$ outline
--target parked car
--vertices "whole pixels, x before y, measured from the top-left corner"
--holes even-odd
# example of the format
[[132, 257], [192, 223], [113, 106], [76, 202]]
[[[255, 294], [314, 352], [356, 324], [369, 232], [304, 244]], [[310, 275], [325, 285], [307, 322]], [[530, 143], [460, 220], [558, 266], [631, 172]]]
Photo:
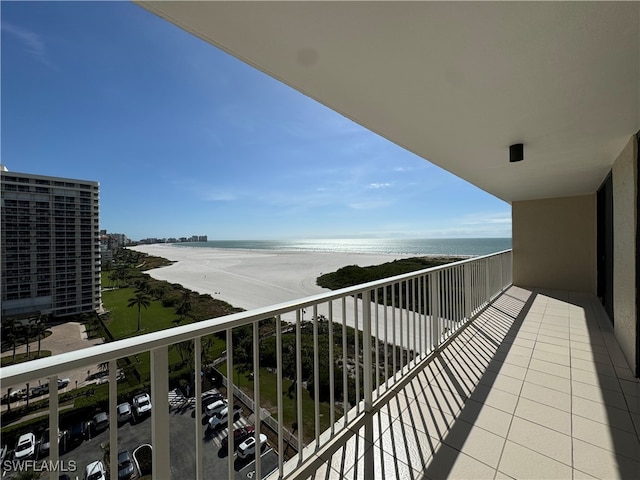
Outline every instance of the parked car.
[[[233, 450], [248, 438], [255, 434], [255, 428], [252, 426], [247, 426], [238, 428], [233, 431], [232, 439], [232, 450]], [[229, 435], [223, 439], [221, 443], [223, 449], [228, 449]]]
[[[237, 450], [238, 458], [245, 459], [254, 456], [256, 452], [256, 447], [255, 436], [251, 436], [240, 444]], [[266, 446], [267, 442], [267, 438], [265, 434], [260, 434], [260, 451], [263, 451]]]
[[[39, 453], [42, 455], [47, 455], [50, 449], [50, 430], [47, 428], [43, 433], [40, 440]], [[58, 444], [60, 444], [60, 440], [64, 432], [60, 432], [58, 428]]]
[[215, 402], [220, 400], [224, 400], [224, 396], [220, 393], [216, 392], [217, 393], [211, 393], [203, 394], [202, 399], [202, 408], [205, 409], [207, 405], [209, 405]]
[[[226, 426], [228, 422], [229, 408], [227, 405], [222, 410], [213, 416], [209, 420], [209, 428], [213, 430]], [[239, 405], [233, 405], [233, 420], [235, 421], [239, 418], [243, 408]]]
[[83, 480], [106, 480], [106, 471], [104, 466], [101, 461], [95, 461], [86, 466], [84, 473]]
[[106, 430], [109, 426], [109, 420], [107, 412], [100, 412], [93, 417], [93, 428], [96, 433]]
[[60, 389], [65, 388], [70, 383], [70, 379], [68, 378], [61, 378], [63, 379], [58, 378], [57, 381], [57, 388]]
[[132, 416], [132, 407], [128, 402], [124, 402], [117, 406], [117, 417], [118, 423], [122, 423], [126, 422], [130, 420]]
[[118, 476], [119, 480], [130, 480], [136, 478], [137, 476], [136, 468], [134, 464], [133, 459], [129, 451], [122, 451], [118, 453]]
[[32, 397], [36, 397], [44, 395], [49, 393], [49, 385], [50, 384], [47, 383], [40, 385], [30, 388], [30, 394]]
[[138, 395], [133, 398], [133, 407], [136, 417], [140, 417], [146, 414], [150, 413], [152, 407], [150, 397], [147, 393], [143, 393]]
[[87, 426], [86, 422], [78, 422], [74, 424], [67, 430], [65, 438], [65, 449], [70, 450], [84, 441], [86, 437], [86, 432]]
[[32, 432], [21, 435], [19, 438], [14, 451], [14, 458], [17, 460], [25, 460], [35, 456], [36, 440], [35, 436]]
[[224, 400], [218, 400], [210, 404], [205, 407], [205, 412], [207, 416], [211, 417], [215, 415], [225, 408], [227, 406], [227, 402]]

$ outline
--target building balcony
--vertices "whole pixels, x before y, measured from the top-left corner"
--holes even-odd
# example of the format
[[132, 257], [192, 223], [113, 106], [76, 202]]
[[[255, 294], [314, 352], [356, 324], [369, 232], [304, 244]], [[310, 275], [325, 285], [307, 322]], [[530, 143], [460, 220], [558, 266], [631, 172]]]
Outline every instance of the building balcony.
[[[492, 478], [637, 478], [640, 473], [640, 388], [617, 344], [609, 320], [596, 298], [586, 294], [526, 289], [511, 285], [511, 252], [507, 251], [268, 307], [117, 341], [2, 369], [2, 389], [48, 378], [50, 385], [74, 370], [85, 371], [105, 362], [109, 364], [109, 441], [112, 446], [126, 440], [118, 432], [116, 409], [118, 400], [117, 359], [151, 352], [150, 392], [153, 408], [150, 423], [154, 478], [211, 478], [213, 467], [219, 478], [242, 478], [250, 470], [253, 478], [381, 479]], [[238, 403], [229, 392], [235, 391], [233, 329], [251, 325], [253, 391], [242, 398], [251, 411], [246, 420], [256, 425], [255, 435], [268, 434], [268, 447], [258, 463], [243, 463], [231, 452], [216, 453], [206, 435], [201, 401], [187, 403], [194, 416], [186, 415], [190, 439], [175, 433], [175, 418], [166, 402], [171, 399], [168, 376], [169, 347], [183, 341], [194, 344], [193, 371], [200, 371], [204, 335], [226, 333], [225, 369], [228, 403]], [[262, 339], [275, 336], [275, 366], [268, 374], [260, 354]], [[48, 428], [55, 432], [59, 425], [58, 395], [50, 395]], [[285, 421], [284, 397], [294, 398], [297, 430]], [[329, 370], [329, 386], [321, 394], [330, 401], [320, 402], [320, 388], [306, 389], [308, 383], [319, 385], [322, 368]], [[295, 357], [295, 375], [288, 379], [283, 375], [285, 354]], [[270, 336], [260, 332], [259, 321], [275, 318], [275, 330]], [[330, 363], [318, 355], [320, 342], [328, 337]], [[53, 441], [49, 460], [73, 458], [73, 451], [62, 456]], [[264, 375], [277, 394], [273, 398], [259, 386]], [[313, 348], [303, 348], [303, 331], [311, 334]], [[295, 336], [294, 352], [283, 343], [286, 334]], [[195, 400], [203, 394], [200, 382], [195, 383]], [[118, 478], [114, 455], [111, 466], [112, 478]], [[233, 418], [227, 419], [226, 429], [234, 429]], [[361, 333], [347, 337], [349, 327]], [[311, 397], [311, 408], [301, 400]]]

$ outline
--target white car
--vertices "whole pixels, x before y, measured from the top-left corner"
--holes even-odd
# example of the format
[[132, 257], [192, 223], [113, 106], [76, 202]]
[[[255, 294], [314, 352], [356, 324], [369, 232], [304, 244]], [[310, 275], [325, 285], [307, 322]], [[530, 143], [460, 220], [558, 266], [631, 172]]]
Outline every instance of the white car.
[[150, 397], [147, 393], [143, 393], [138, 395], [133, 398], [133, 406], [136, 416], [141, 416], [150, 413], [152, 407]]
[[88, 465], [85, 469], [84, 473], [83, 480], [106, 480], [106, 471], [102, 462], [100, 461], [94, 461]]
[[[244, 459], [255, 455], [256, 449], [255, 436], [252, 436], [247, 439], [241, 444], [239, 446], [237, 450], [237, 454], [239, 458]], [[265, 434], [260, 434], [260, 450], [262, 451], [266, 446], [267, 438]]]
[[70, 381], [70, 379], [68, 378], [61, 378], [63, 379], [58, 378], [57, 381], [57, 388], [60, 389], [64, 388], [69, 385]]
[[210, 404], [205, 407], [205, 412], [207, 416], [211, 417], [217, 414], [227, 407], [227, 402], [224, 400], [219, 400]]
[[[213, 416], [209, 420], [209, 428], [213, 430], [222, 427], [226, 426], [228, 421], [229, 407], [225, 406], [222, 410]], [[239, 418], [242, 411], [242, 407], [234, 404], [233, 411], [233, 419], [234, 421]]]
[[20, 436], [16, 445], [14, 452], [14, 458], [17, 460], [25, 460], [30, 458], [35, 454], [36, 440], [34, 433], [27, 433]]

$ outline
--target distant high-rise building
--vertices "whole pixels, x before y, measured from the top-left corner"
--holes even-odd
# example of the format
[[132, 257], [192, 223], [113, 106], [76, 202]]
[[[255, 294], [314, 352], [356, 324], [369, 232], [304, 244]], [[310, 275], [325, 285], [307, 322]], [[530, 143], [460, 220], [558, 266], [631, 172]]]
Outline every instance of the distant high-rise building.
[[38, 312], [62, 316], [98, 310], [101, 305], [100, 279], [99, 202], [99, 186], [98, 182], [10, 172], [3, 168], [1, 174], [1, 189], [2, 209], [0, 229], [1, 253], [1, 315], [25, 315]]

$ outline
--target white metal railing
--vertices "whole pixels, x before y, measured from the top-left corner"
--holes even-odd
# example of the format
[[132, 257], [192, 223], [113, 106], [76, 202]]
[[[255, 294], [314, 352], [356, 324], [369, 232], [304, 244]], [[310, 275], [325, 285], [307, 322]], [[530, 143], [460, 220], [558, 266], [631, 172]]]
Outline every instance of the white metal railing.
[[[270, 476], [284, 478], [306, 478], [314, 471], [325, 456], [319, 453], [331, 453], [343, 445], [366, 420], [374, 409], [394, 396], [393, 387], [403, 384], [467, 322], [478, 314], [511, 283], [512, 259], [510, 250], [284, 303], [165, 330], [3, 368], [0, 375], [3, 388], [49, 377], [49, 385], [56, 385], [58, 375], [69, 370], [89, 368], [105, 362], [109, 363], [109, 407], [111, 452], [117, 452], [118, 439], [116, 406], [117, 402], [116, 360], [143, 352], [151, 352], [151, 381], [153, 468], [155, 478], [168, 478], [170, 470], [170, 433], [168, 408], [155, 408], [166, 403], [168, 396], [168, 347], [180, 342], [194, 341], [194, 372], [201, 371], [201, 340], [203, 336], [226, 331], [228, 402], [232, 406], [234, 389], [233, 328], [245, 325], [253, 325], [254, 402], [261, 405], [259, 321], [275, 317], [277, 406], [275, 414], [279, 420], [283, 418], [283, 319], [296, 318], [290, 328], [295, 336], [295, 379], [297, 420], [297, 457], [284, 462], [284, 425], [280, 420], [276, 428], [278, 467]], [[319, 375], [322, 368], [329, 370], [330, 426], [323, 432], [321, 427]], [[314, 382], [313, 432], [305, 432], [303, 404], [304, 382]], [[196, 478], [205, 478], [202, 422], [195, 420]], [[49, 404], [49, 426], [51, 433], [58, 430], [58, 394], [52, 387]], [[325, 325], [329, 351], [327, 365], [321, 364], [318, 347], [321, 325]], [[302, 329], [308, 327], [311, 322], [314, 351], [302, 350]], [[201, 383], [195, 381], [196, 419], [202, 418]], [[235, 478], [232, 442], [229, 442], [228, 478]], [[374, 478], [373, 459], [365, 457], [365, 478]], [[303, 371], [303, 354], [313, 356], [312, 374]], [[50, 445], [50, 460], [55, 463], [59, 457], [58, 444], [53, 440]], [[110, 464], [111, 479], [117, 479], [117, 455], [112, 454]], [[261, 478], [270, 472], [261, 472], [261, 462], [256, 462], [254, 478]], [[334, 345], [335, 324], [342, 335], [342, 345]], [[361, 333], [353, 336], [353, 345], [348, 340], [349, 326]], [[262, 422], [255, 422], [255, 439], [259, 439]], [[229, 414], [227, 426], [229, 432], [233, 431], [233, 416]], [[337, 375], [337, 363], [342, 367], [342, 379]], [[342, 409], [335, 407], [338, 400], [342, 400]], [[59, 472], [52, 472], [50, 478], [57, 478]], [[312, 319], [303, 322], [305, 314]]]

